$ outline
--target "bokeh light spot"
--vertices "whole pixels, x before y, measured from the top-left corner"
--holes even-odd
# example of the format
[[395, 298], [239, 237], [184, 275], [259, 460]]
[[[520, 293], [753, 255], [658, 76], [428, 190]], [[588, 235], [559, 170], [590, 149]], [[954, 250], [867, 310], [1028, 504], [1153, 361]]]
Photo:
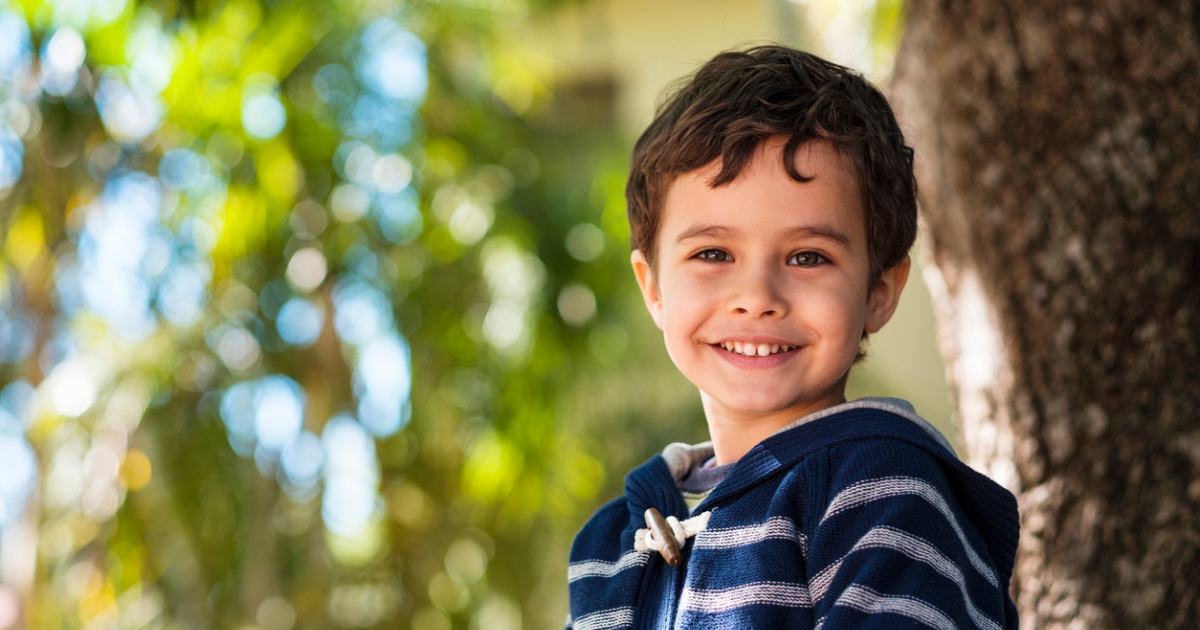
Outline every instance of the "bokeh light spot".
[[240, 327], [228, 326], [223, 326], [211, 335], [215, 340], [213, 348], [224, 363], [231, 369], [237, 371], [248, 371], [256, 365], [261, 357], [261, 349], [256, 338], [248, 331]]
[[596, 302], [594, 294], [587, 286], [577, 283], [573, 283], [568, 285], [561, 291], [557, 301], [559, 311], [564, 321], [572, 326], [581, 326], [587, 323], [596, 315]]
[[301, 491], [307, 490], [315, 486], [319, 478], [324, 459], [320, 438], [308, 431], [301, 431], [283, 449], [280, 460], [283, 471], [288, 481]]
[[410, 351], [407, 342], [397, 334], [393, 332], [375, 338], [363, 347], [356, 370], [356, 384], [363, 390], [362, 394], [373, 393], [386, 393], [403, 401], [407, 400], [410, 393], [411, 382]]
[[115, 69], [104, 72], [95, 96], [96, 105], [105, 128], [114, 139], [131, 144], [140, 142], [159, 128], [163, 114], [163, 105], [157, 95], [140, 85], [130, 85]]
[[355, 371], [355, 391], [360, 396], [359, 419], [374, 435], [385, 436], [393, 434], [407, 424], [409, 417], [408, 399], [411, 392], [411, 363], [410, 350], [406, 341], [394, 332], [373, 337], [362, 349]]
[[411, 188], [407, 188], [396, 195], [381, 195], [378, 205], [379, 209], [378, 217], [380, 230], [385, 238], [392, 243], [407, 243], [417, 238], [422, 232], [424, 223], [418, 204], [416, 192]]
[[447, 551], [444, 564], [448, 575], [455, 581], [465, 586], [469, 586], [483, 577], [489, 560], [487, 552], [479, 543], [469, 538], [465, 538], [454, 542]]
[[341, 184], [334, 189], [331, 199], [331, 208], [335, 217], [341, 221], [346, 222], [356, 221], [366, 213], [369, 207], [369, 197], [362, 188], [354, 184]]
[[200, 181], [208, 166], [207, 161], [195, 152], [187, 149], [178, 148], [167, 151], [159, 162], [158, 171], [159, 176], [166, 185], [177, 190], [184, 191], [192, 190], [196, 184]]
[[36, 348], [34, 325], [31, 319], [19, 313], [11, 313], [6, 317], [0, 312], [0, 361], [11, 364], [17, 364], [22, 362], [31, 355]]
[[242, 382], [229, 387], [221, 397], [220, 406], [220, 414], [225, 423], [229, 440], [235, 451], [244, 456], [253, 451], [254, 434], [255, 384], [251, 382]]
[[328, 422], [322, 434], [322, 443], [325, 453], [325, 489], [322, 501], [322, 518], [330, 532], [343, 536], [353, 536], [363, 531], [379, 511], [380, 498], [377, 491], [379, 475], [374, 443], [371, 437], [361, 425], [348, 416], [337, 416]]
[[574, 258], [583, 262], [589, 262], [598, 258], [605, 248], [606, 240], [603, 231], [595, 225], [588, 223], [581, 223], [572, 227], [566, 235], [565, 244], [569, 254]]
[[403, 101], [418, 102], [424, 98], [428, 84], [426, 53], [425, 45], [417, 36], [404, 30], [393, 20], [384, 18], [376, 21], [366, 28], [361, 37], [362, 52], [357, 60], [356, 69], [364, 84], [382, 95]]
[[40, 80], [42, 87], [47, 93], [58, 96], [63, 96], [73, 91], [77, 83], [79, 71], [86, 57], [86, 48], [82, 36], [73, 28], [65, 27], [57, 30], [47, 39], [42, 49], [40, 73]]
[[280, 336], [287, 343], [301, 347], [307, 347], [313, 344], [318, 338], [324, 322], [324, 315], [318, 307], [307, 300], [302, 298], [293, 298], [281, 307], [276, 317], [276, 326]]
[[381, 157], [376, 161], [372, 173], [372, 178], [376, 187], [380, 192], [393, 194], [401, 191], [411, 182], [413, 173], [412, 165], [399, 154], [389, 154]]
[[10, 521], [16, 518], [21, 512], [29, 492], [35, 483], [38, 470], [36, 457], [30, 445], [19, 435], [0, 433], [0, 462], [4, 462], [5, 474], [0, 475], [0, 529]]
[[17, 134], [4, 121], [0, 121], [0, 189], [8, 188], [13, 185], [20, 179], [23, 169], [24, 146]]
[[351, 279], [339, 284], [333, 295], [335, 308], [334, 327], [341, 339], [351, 344], [361, 344], [390, 327], [393, 321], [391, 305], [387, 297], [380, 291], [364, 282]]
[[120, 477], [125, 486], [130, 490], [135, 491], [142, 489], [150, 482], [152, 475], [152, 466], [148, 457], [138, 449], [131, 449], [126, 454], [121, 466]]
[[470, 245], [479, 241], [487, 232], [493, 222], [493, 211], [490, 204], [478, 203], [468, 198], [457, 206], [450, 218], [448, 226], [452, 237], [461, 244]]
[[202, 315], [208, 296], [208, 285], [212, 270], [195, 264], [184, 264], [173, 267], [159, 287], [158, 300], [159, 311], [176, 327], [187, 327], [198, 321]]
[[279, 134], [284, 128], [287, 118], [286, 111], [278, 97], [272, 93], [258, 93], [245, 97], [242, 108], [242, 120], [243, 126], [247, 133], [261, 140], [271, 139]]
[[255, 618], [256, 622], [265, 630], [291, 630], [296, 621], [296, 611], [287, 601], [281, 597], [276, 596], [265, 599], [258, 607]]
[[0, 78], [7, 79], [12, 79], [19, 70], [27, 66], [30, 61], [31, 55], [30, 31], [24, 19], [17, 14], [5, 8], [0, 8]]
[[81, 361], [71, 361], [59, 364], [44, 381], [42, 386], [46, 388], [50, 403], [54, 411], [68, 417], [77, 417], [89, 409], [96, 400], [97, 392], [96, 375]]
[[305, 292], [315, 289], [325, 278], [327, 271], [327, 263], [325, 257], [319, 250], [310, 247], [301, 249], [294, 254], [289, 262], [286, 273], [287, 278], [296, 289]]
[[261, 445], [269, 451], [278, 452], [299, 434], [303, 422], [304, 402], [304, 392], [297, 383], [288, 377], [280, 375], [272, 375], [261, 380], [256, 391], [254, 425], [256, 437]]

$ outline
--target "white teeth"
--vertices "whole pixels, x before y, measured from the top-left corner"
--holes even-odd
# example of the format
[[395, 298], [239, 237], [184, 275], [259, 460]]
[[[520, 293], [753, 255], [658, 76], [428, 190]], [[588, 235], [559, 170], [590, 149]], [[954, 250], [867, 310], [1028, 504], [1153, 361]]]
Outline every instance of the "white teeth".
[[750, 357], [761, 356], [765, 356], [782, 352], [788, 352], [795, 349], [795, 346], [776, 344], [752, 344], [735, 341], [733, 342], [721, 342], [720, 345], [723, 349]]

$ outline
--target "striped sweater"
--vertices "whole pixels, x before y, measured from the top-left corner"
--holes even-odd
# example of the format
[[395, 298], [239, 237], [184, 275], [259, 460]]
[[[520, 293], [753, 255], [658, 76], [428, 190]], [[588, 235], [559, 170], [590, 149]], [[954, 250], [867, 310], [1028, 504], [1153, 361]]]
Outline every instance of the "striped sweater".
[[749, 450], [693, 513], [712, 511], [706, 528], [682, 546], [683, 563], [671, 568], [657, 552], [635, 550], [635, 531], [646, 526], [643, 514], [652, 506], [683, 521], [689, 513], [676, 484], [691, 465], [670, 449], [629, 473], [624, 496], [602, 507], [577, 535], [570, 555], [568, 630], [649, 629], [817, 628], [821, 629], [910, 628], [1005, 630], [1018, 628], [1016, 610], [1007, 592], [1019, 534], [1016, 504], [1012, 494], [959, 461], [938, 433], [916, 415], [903, 400], [863, 398], [798, 421]]

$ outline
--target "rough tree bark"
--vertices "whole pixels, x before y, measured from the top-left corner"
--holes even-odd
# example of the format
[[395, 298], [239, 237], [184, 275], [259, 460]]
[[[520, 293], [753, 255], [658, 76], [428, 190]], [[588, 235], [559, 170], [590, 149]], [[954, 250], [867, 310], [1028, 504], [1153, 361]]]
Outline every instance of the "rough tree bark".
[[939, 336], [971, 461], [1016, 492], [1022, 512], [1022, 542], [1012, 588], [1026, 628], [1200, 628], [1200, 216], [1200, 7], [1196, 2], [1160, 0], [913, 0], [893, 88], [901, 116], [916, 142], [924, 221], [932, 251], [931, 277], [939, 320]]

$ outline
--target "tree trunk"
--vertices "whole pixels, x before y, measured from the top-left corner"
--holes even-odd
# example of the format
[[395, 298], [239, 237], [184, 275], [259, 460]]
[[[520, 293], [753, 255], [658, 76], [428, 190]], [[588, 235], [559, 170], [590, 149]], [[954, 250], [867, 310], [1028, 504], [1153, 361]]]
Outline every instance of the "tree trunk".
[[903, 123], [916, 143], [923, 216], [933, 260], [927, 265], [939, 319], [939, 337], [970, 462], [1017, 493], [1022, 513], [1022, 540], [1012, 589], [1025, 628], [1196, 628], [1200, 622], [1200, 205], [1200, 8], [1195, 2], [1142, 1], [912, 0], [893, 90]]

